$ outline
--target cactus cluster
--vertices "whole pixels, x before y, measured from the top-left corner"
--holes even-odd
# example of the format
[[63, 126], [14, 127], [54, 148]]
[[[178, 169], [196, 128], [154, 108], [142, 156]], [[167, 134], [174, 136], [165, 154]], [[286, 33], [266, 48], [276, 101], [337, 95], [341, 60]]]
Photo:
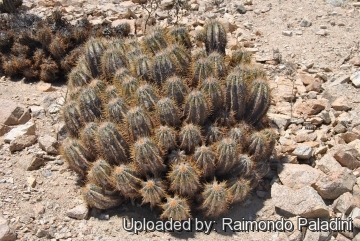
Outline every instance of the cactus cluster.
[[269, 126], [266, 116], [270, 103], [270, 90], [265, 74], [249, 63], [246, 53], [234, 52], [234, 58], [230, 58], [225, 55], [226, 35], [223, 25], [216, 20], [206, 23], [202, 34], [205, 48], [200, 54], [191, 54], [191, 43], [185, 28], [157, 29], [140, 40], [129, 38], [91, 38], [85, 45], [76, 67], [72, 69], [68, 80], [69, 98], [63, 109], [63, 116], [69, 135], [62, 145], [62, 153], [69, 165], [83, 180], [84, 185], [81, 190], [85, 202], [91, 207], [102, 209], [114, 208], [129, 200], [138, 201], [161, 213], [160, 217], [181, 220], [189, 218], [195, 211], [201, 211], [206, 217], [223, 215], [227, 210], [229, 205], [243, 201], [269, 170], [269, 160], [274, 148], [276, 137], [274, 132]]
[[123, 37], [128, 35], [130, 31], [130, 25], [126, 23], [113, 28], [109, 24], [93, 26], [87, 19], [78, 20], [76, 24], [72, 25], [65, 20], [60, 11], [54, 11], [50, 16], [43, 20], [37, 16], [20, 12], [16, 12], [16, 8], [23, 1], [15, 0], [4, 0], [0, 5], [0, 12], [4, 9], [7, 13], [0, 14], [0, 71], [6, 75], [12, 77], [24, 77], [28, 80], [41, 80], [45, 82], [52, 82], [59, 80], [66, 76], [71, 69], [76, 65], [76, 62], [82, 51], [82, 44], [86, 42], [91, 36], [98, 37], [106, 36], [107, 37]]

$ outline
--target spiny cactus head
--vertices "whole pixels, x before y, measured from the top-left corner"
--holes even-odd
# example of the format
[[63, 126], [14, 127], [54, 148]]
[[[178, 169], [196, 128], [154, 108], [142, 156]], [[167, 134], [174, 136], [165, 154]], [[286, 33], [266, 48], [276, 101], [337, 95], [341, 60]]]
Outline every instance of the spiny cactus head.
[[72, 69], [68, 76], [68, 85], [70, 88], [70, 89], [72, 88], [85, 86], [85, 85], [90, 83], [91, 77], [88, 75], [91, 73], [89, 73], [84, 70], [80, 68], [76, 68]]
[[142, 137], [135, 142], [133, 150], [133, 158], [139, 171], [144, 175], [149, 174], [156, 176], [158, 175], [165, 170], [166, 166], [164, 165], [162, 156], [160, 151], [154, 142], [150, 139], [146, 137]]
[[129, 99], [133, 98], [135, 93], [138, 88], [139, 83], [137, 79], [130, 75], [130, 72], [125, 68], [121, 68], [116, 71], [113, 81], [113, 84], [119, 89], [122, 96]]
[[109, 164], [109, 163], [102, 159], [99, 159], [93, 163], [88, 175], [88, 180], [93, 183], [95, 183], [99, 186], [105, 189], [110, 190], [112, 189], [112, 182], [111, 178], [112, 168]]
[[219, 141], [223, 138], [224, 134], [224, 130], [218, 126], [214, 124], [206, 126], [205, 131], [205, 140], [208, 146], [215, 143]]
[[90, 122], [86, 124], [81, 133], [81, 138], [80, 138], [85, 147], [94, 155], [97, 153], [98, 153], [98, 151], [95, 140], [99, 125], [97, 123], [93, 122]]
[[143, 46], [145, 50], [155, 55], [157, 53], [163, 49], [165, 49], [167, 46], [166, 36], [164, 31], [162, 29], [158, 28], [159, 29], [154, 29], [151, 33], [145, 36], [143, 40]]
[[81, 193], [85, 202], [88, 206], [103, 210], [113, 208], [120, 205], [123, 200], [124, 199], [115, 192], [107, 191], [104, 189], [92, 183], [88, 183], [85, 187], [82, 188]]
[[141, 137], [151, 136], [153, 132], [154, 125], [153, 122], [149, 116], [143, 108], [138, 106], [137, 106], [130, 108], [126, 115], [126, 122], [129, 135], [132, 140], [136, 140], [140, 138]]
[[127, 111], [128, 113], [129, 108], [126, 102], [123, 98], [119, 97], [115, 97], [115, 98], [110, 99], [105, 108], [108, 119], [113, 122], [119, 124], [124, 123], [126, 117]]
[[205, 24], [204, 29], [205, 41], [205, 45], [207, 53], [210, 53], [214, 51], [217, 51], [222, 54], [225, 54], [225, 49], [227, 41], [225, 28], [224, 27], [220, 22], [216, 20], [212, 20]]
[[101, 57], [105, 49], [105, 43], [103, 39], [95, 38], [90, 38], [87, 42], [84, 47], [86, 64], [92, 75], [95, 78], [99, 76], [101, 72], [100, 65], [101, 67]]
[[217, 162], [215, 153], [213, 151], [210, 147], [203, 145], [197, 148], [196, 147], [193, 157], [194, 161], [201, 171], [202, 172], [202, 176], [206, 178], [210, 178], [214, 176], [216, 163]]
[[156, 107], [156, 111], [157, 111], [160, 123], [164, 125], [168, 125], [174, 127], [178, 126], [181, 122], [178, 109], [174, 102], [170, 98], [164, 97], [166, 98], [162, 98], [157, 102]]
[[182, 127], [179, 134], [180, 148], [186, 152], [188, 154], [193, 153], [195, 149], [195, 147], [202, 144], [202, 139], [201, 132], [199, 127], [195, 125], [190, 123], [191, 124], [187, 124]]
[[127, 67], [127, 61], [122, 51], [117, 48], [113, 47], [111, 48], [107, 48], [103, 53], [100, 60], [101, 61], [101, 65], [102, 73], [104, 73], [106, 79], [110, 80], [118, 69], [123, 67]]
[[137, 77], [143, 79], [147, 81], [151, 81], [152, 79], [151, 73], [153, 68], [153, 64], [151, 58], [148, 56], [144, 54], [142, 54], [134, 58], [134, 61], [131, 61], [130, 64], [130, 69], [131, 69], [133, 74]]
[[176, 149], [177, 145], [176, 135], [176, 131], [172, 128], [168, 126], [159, 126], [155, 131], [155, 138], [157, 146], [159, 147], [161, 151], [165, 153], [169, 150], [173, 150]]
[[63, 118], [64, 119], [66, 128], [70, 135], [74, 137], [78, 137], [81, 129], [83, 127], [84, 123], [81, 115], [80, 108], [77, 101], [68, 101], [64, 106], [62, 110]]
[[207, 58], [210, 63], [212, 67], [213, 72], [213, 76], [218, 77], [216, 78], [221, 78], [227, 75], [227, 69], [224, 62], [224, 56], [218, 52], [216, 51], [214, 51], [209, 54]]
[[240, 121], [243, 117], [245, 112], [246, 104], [247, 90], [245, 81], [243, 79], [241, 72], [236, 70], [233, 70], [227, 77], [226, 79], [225, 102], [227, 106], [227, 109], [234, 112], [236, 120]]
[[154, 58], [153, 70], [152, 75], [153, 78], [155, 83], [159, 86], [161, 86], [166, 79], [174, 75], [177, 69], [176, 65], [172, 58], [170, 56], [169, 51], [167, 51], [163, 50], [155, 55]]
[[131, 28], [129, 23], [125, 22], [126, 23], [122, 23], [114, 27], [114, 32], [115, 32], [117, 36], [122, 37], [126, 37], [130, 34]]
[[128, 144], [126, 140], [119, 130], [117, 129], [116, 125], [110, 122], [104, 122], [99, 125], [96, 137], [96, 142], [99, 150], [107, 162], [114, 164], [120, 164], [128, 162], [129, 154], [129, 149]]
[[159, 100], [159, 95], [157, 92], [156, 88], [149, 84], [141, 84], [136, 91], [137, 100], [140, 105], [141, 105], [146, 109], [150, 111], [154, 110], [156, 105]]
[[164, 91], [166, 94], [166, 96], [174, 100], [179, 107], [183, 104], [185, 98], [188, 92], [188, 89], [184, 82], [181, 78], [174, 76], [167, 79], [163, 86], [164, 86]]
[[204, 190], [201, 195], [203, 200], [202, 206], [201, 207], [205, 212], [207, 216], [213, 217], [217, 217], [223, 214], [227, 211], [228, 205], [231, 200], [231, 196], [229, 191], [227, 190], [226, 186], [226, 182], [221, 182], [219, 183], [216, 179], [211, 183], [209, 183], [205, 185]]
[[155, 179], [148, 179], [147, 181], [143, 181], [141, 184], [142, 188], [139, 191], [142, 197], [142, 204], [149, 203], [151, 208], [161, 204], [162, 200], [166, 195], [166, 187], [161, 179], [157, 178], [153, 178]]
[[185, 101], [184, 112], [184, 116], [186, 117], [186, 121], [190, 123], [198, 124], [199, 125], [203, 125], [207, 119], [207, 118], [209, 114], [209, 106], [206, 99], [204, 95], [201, 91], [195, 90], [193, 90], [193, 91], [189, 93]]
[[181, 196], [186, 197], [192, 197], [196, 194], [200, 187], [200, 172], [197, 168], [196, 165], [188, 161], [184, 162], [177, 163], [172, 165], [171, 170], [168, 174], [168, 178], [170, 182], [170, 188], [174, 191]]
[[187, 154], [186, 156], [185, 151], [179, 149], [175, 149], [170, 152], [168, 156], [168, 160], [170, 164], [174, 164], [182, 162], [185, 162], [187, 159]]
[[231, 202], [234, 203], [243, 201], [248, 195], [251, 189], [249, 181], [245, 179], [239, 178], [240, 179], [235, 179], [230, 181], [228, 186], [229, 186], [228, 190], [231, 196]]
[[104, 91], [104, 93], [102, 97], [103, 100], [107, 102], [111, 100], [112, 99], [120, 97], [119, 94], [120, 94], [117, 88], [115, 87], [117, 86], [111, 85], [107, 85]]
[[257, 79], [253, 81], [249, 87], [249, 90], [247, 98], [247, 103], [245, 116], [248, 123], [255, 124], [263, 118], [266, 114], [270, 106], [271, 99], [270, 98], [270, 87], [267, 81], [263, 79]]
[[190, 207], [187, 202], [187, 200], [176, 195], [173, 197], [167, 197], [167, 199], [166, 203], [162, 205], [163, 212], [159, 218], [166, 219], [181, 220], [185, 220], [191, 217], [190, 211]]
[[83, 119], [87, 122], [91, 122], [100, 119], [102, 114], [102, 108], [101, 110], [102, 103], [100, 95], [97, 93], [96, 89], [92, 87], [89, 87], [82, 90], [79, 96], [79, 103], [81, 115]]
[[190, 85], [195, 87], [202, 83], [202, 81], [211, 76], [212, 76], [213, 72], [212, 66], [210, 62], [209, 62], [207, 58], [202, 57], [197, 60], [196, 61], [196, 62], [192, 64], [192, 78], [190, 78]]
[[54, 82], [58, 77], [58, 75], [59, 69], [57, 64], [51, 57], [47, 57], [49, 58], [44, 59], [42, 64], [40, 66], [40, 71], [41, 69], [40, 76], [40, 80], [42, 80], [44, 82]]
[[88, 150], [84, 148], [80, 142], [75, 139], [70, 138], [66, 138], [63, 142], [61, 149], [62, 156], [64, 157], [72, 170], [76, 172], [82, 177], [84, 177], [86, 173], [89, 169], [91, 167], [91, 163], [94, 159], [94, 157]]
[[115, 186], [117, 190], [119, 190], [124, 197], [133, 199], [136, 198], [140, 197], [140, 195], [138, 191], [142, 182], [136, 174], [137, 172], [133, 165], [128, 165], [122, 164], [120, 165], [115, 167], [112, 175], [113, 177], [113, 185]]
[[188, 49], [190, 49], [192, 46], [190, 39], [190, 37], [188, 31], [186, 27], [184, 27], [178, 26], [180, 27], [176, 27], [172, 28], [169, 32], [169, 35], [179, 44], [187, 48]]
[[217, 148], [218, 159], [217, 170], [216, 170], [218, 174], [222, 174], [223, 175], [230, 171], [236, 164], [238, 160], [237, 160], [240, 150], [240, 148], [232, 138], [225, 137], [218, 143]]
[[222, 87], [217, 78], [211, 77], [207, 77], [202, 83], [200, 88], [201, 92], [205, 95], [210, 103], [212, 112], [215, 112], [220, 109], [223, 105], [224, 94], [223, 93]]
[[173, 45], [169, 45], [165, 51], [166, 51], [170, 54], [169, 55], [176, 67], [176, 72], [180, 75], [186, 75], [191, 61], [191, 58], [187, 50], [177, 44], [171, 44]]
[[233, 52], [230, 61], [230, 65], [234, 67], [238, 65], [245, 64], [250, 64], [251, 62], [251, 54], [244, 50], [237, 50]]

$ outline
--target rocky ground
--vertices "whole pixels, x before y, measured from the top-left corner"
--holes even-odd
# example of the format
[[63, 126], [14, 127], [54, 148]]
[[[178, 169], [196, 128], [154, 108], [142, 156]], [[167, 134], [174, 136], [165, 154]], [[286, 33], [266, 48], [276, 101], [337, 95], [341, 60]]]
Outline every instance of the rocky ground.
[[[201, 30], [205, 20], [209, 18], [219, 18], [225, 23], [228, 33], [228, 53], [242, 46], [253, 53], [254, 60], [263, 66], [267, 71], [273, 92], [273, 100], [269, 115], [277, 127], [280, 135], [276, 148], [278, 158], [273, 164], [273, 169], [242, 205], [229, 207], [228, 217], [238, 220], [279, 220], [282, 216], [296, 224], [297, 217], [318, 218], [353, 218], [354, 232], [312, 232], [306, 229], [289, 232], [221, 232], [221, 220], [216, 220], [215, 230], [208, 235], [201, 232], [143, 232], [137, 235], [122, 229], [122, 218], [145, 218], [155, 220], [156, 215], [136, 203], [123, 206], [119, 209], [102, 212], [87, 209], [80, 198], [76, 175], [70, 171], [58, 151], [59, 143], [65, 134], [60, 112], [61, 107], [65, 100], [67, 89], [65, 83], [47, 84], [38, 82], [30, 83], [20, 80], [12, 80], [0, 74], [0, 240], [143, 240], [172, 240], [176, 239], [225, 240], [360, 240], [360, 111], [360, 54], [359, 50], [360, 28], [360, 2], [336, 0], [313, 0], [309, 1], [287, 0], [199, 1], [191, 0], [189, 10], [180, 12], [179, 22], [191, 26], [191, 33]], [[71, 23], [86, 15], [93, 24], [109, 22], [115, 25], [127, 20], [132, 26], [132, 34], [142, 36], [146, 12], [136, 1], [89, 1], [59, 0], [55, 1], [25, 0], [22, 9], [46, 17], [54, 9], [61, 9]], [[168, 26], [177, 21], [173, 11], [162, 10], [171, 4], [172, 0], [164, 0], [149, 22], [161, 26]]]

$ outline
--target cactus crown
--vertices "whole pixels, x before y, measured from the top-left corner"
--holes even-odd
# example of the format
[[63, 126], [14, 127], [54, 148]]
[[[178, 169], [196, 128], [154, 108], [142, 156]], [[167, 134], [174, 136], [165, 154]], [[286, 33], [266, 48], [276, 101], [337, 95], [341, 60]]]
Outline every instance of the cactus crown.
[[217, 21], [212, 21], [206, 24], [203, 38], [207, 50], [196, 56], [191, 56], [189, 39], [185, 27], [167, 31], [158, 29], [140, 41], [133, 39], [112, 39], [92, 38], [85, 45], [85, 50], [78, 63], [69, 76], [70, 99], [63, 109], [63, 115], [70, 137], [63, 144], [63, 153], [73, 170], [79, 173], [87, 182], [82, 191], [83, 197], [89, 206], [102, 209], [113, 207], [129, 199], [141, 201], [142, 205], [162, 208], [161, 218], [185, 219], [191, 216], [191, 212], [196, 209], [203, 210], [206, 216], [218, 216], [225, 213], [229, 205], [243, 200], [268, 169], [268, 161], [274, 147], [275, 136], [263, 120], [270, 105], [270, 92], [266, 78], [257, 71], [251, 72], [252, 66], [243, 62], [240, 66], [234, 67], [228, 64], [225, 56], [226, 34], [222, 25]]

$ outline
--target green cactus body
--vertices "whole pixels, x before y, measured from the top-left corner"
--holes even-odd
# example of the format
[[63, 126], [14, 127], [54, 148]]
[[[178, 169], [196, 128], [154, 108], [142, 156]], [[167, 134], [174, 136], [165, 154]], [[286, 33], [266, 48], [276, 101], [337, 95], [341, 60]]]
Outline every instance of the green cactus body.
[[64, 38], [60, 35], [56, 35], [55, 38], [53, 38], [48, 48], [50, 52], [56, 59], [60, 59], [63, 58], [66, 54], [67, 50], [69, 46]]
[[138, 88], [139, 83], [136, 78], [133, 77], [129, 75], [127, 75], [126, 71], [122, 71], [122, 68], [115, 73], [116, 76], [118, 76], [114, 78], [114, 84], [120, 91], [122, 96], [129, 99], [133, 98]]
[[99, 79], [92, 79], [90, 83], [89, 82], [89, 87], [93, 89], [97, 95], [101, 96], [106, 89], [106, 86], [105, 82]]
[[167, 45], [165, 38], [165, 33], [160, 29], [156, 29], [150, 34], [144, 37], [143, 42], [144, 48], [151, 53], [155, 55], [155, 54], [164, 49], [168, 46]]
[[99, 125], [97, 134], [96, 139], [99, 151], [101, 151], [102, 156], [110, 163], [115, 164], [128, 163], [129, 154], [128, 152], [129, 148], [127, 143], [125, 139], [117, 129], [113, 123], [109, 122], [104, 122]]
[[112, 168], [105, 160], [101, 159], [100, 159], [95, 162], [94, 162], [92, 167], [89, 172], [88, 177], [88, 179], [95, 183], [101, 187], [106, 189], [111, 190], [112, 186], [112, 181], [111, 176], [112, 172]]
[[182, 127], [180, 132], [179, 134], [180, 148], [186, 152], [187, 154], [195, 152], [194, 151], [196, 146], [201, 145], [202, 143], [201, 131], [200, 131], [199, 127], [196, 126], [190, 123]]
[[217, 144], [218, 163], [216, 172], [220, 174], [225, 174], [228, 172], [236, 165], [239, 152], [239, 147], [233, 139], [229, 138], [224, 138]]
[[110, 121], [115, 123], [119, 124], [123, 123], [126, 117], [127, 111], [128, 113], [129, 108], [126, 103], [126, 102], [123, 98], [120, 97], [116, 98], [110, 99], [106, 106], [107, 115]]
[[157, 146], [164, 152], [166, 152], [169, 150], [175, 149], [177, 147], [176, 138], [176, 134], [175, 130], [168, 126], [159, 126], [155, 131], [155, 138]]
[[256, 170], [257, 175], [259, 178], [260, 179], [264, 177], [270, 170], [270, 166], [269, 162], [257, 162], [254, 169]]
[[202, 173], [205, 178], [210, 178], [214, 176], [215, 170], [216, 160], [216, 156], [215, 154], [210, 147], [203, 145], [203, 146], [196, 148], [193, 158], [197, 166], [198, 166]]
[[119, 92], [116, 86], [112, 85], [107, 85], [106, 90], [105, 88], [104, 95], [102, 97], [104, 103], [108, 102], [109, 101], [112, 99], [117, 98], [119, 98]]
[[149, 84], [142, 84], [144, 85], [140, 85], [136, 91], [136, 94], [139, 105], [140, 104], [148, 110], [150, 111], [154, 110], [154, 109], [156, 105], [159, 100], [158, 94], [156, 93], [154, 88]]
[[154, 80], [157, 85], [161, 86], [166, 79], [174, 75], [176, 71], [177, 68], [174, 62], [170, 57], [169, 51], [163, 50], [155, 55], [154, 60], [152, 76]]
[[121, 55], [125, 55], [126, 51], [126, 45], [124, 40], [122, 39], [116, 38], [114, 38], [109, 41], [109, 46], [112, 46], [118, 50], [123, 54]]
[[168, 78], [164, 84], [164, 91], [168, 97], [174, 100], [178, 106], [181, 106], [183, 104], [185, 97], [186, 95], [187, 97], [188, 90], [182, 79], [178, 77], [175, 76], [173, 77]]
[[100, 60], [101, 61], [101, 65], [102, 73], [104, 73], [106, 78], [109, 80], [112, 78], [118, 68], [127, 67], [127, 61], [125, 57], [122, 52], [116, 48], [109, 48], [104, 51], [104, 52]]
[[142, 188], [140, 189], [140, 193], [142, 197], [142, 204], [149, 203], [151, 208], [152, 208], [160, 204], [161, 204], [163, 198], [165, 198], [166, 194], [165, 189], [166, 191], [166, 187], [161, 180], [162, 179], [155, 178], [153, 179], [148, 179], [147, 181], [143, 181], [141, 185], [142, 185]]
[[225, 29], [222, 24], [218, 21], [214, 20], [209, 22], [204, 26], [205, 44], [206, 50], [208, 54], [214, 51], [216, 51], [222, 54], [225, 54], [225, 49], [227, 41], [226, 37], [226, 33]]
[[196, 166], [193, 164], [189, 162], [182, 162], [173, 165], [168, 175], [168, 178], [171, 184], [170, 183], [170, 188], [181, 196], [187, 197], [191, 197], [195, 195], [199, 189], [200, 188], [199, 173]]
[[188, 49], [190, 49], [192, 46], [190, 39], [190, 37], [186, 28], [184, 27], [175, 27], [169, 31], [169, 35], [174, 38], [177, 43], [187, 48]]
[[135, 162], [137, 166], [137, 167], [144, 175], [149, 173], [155, 176], [159, 175], [162, 171], [164, 171], [166, 167], [163, 162], [163, 159], [161, 155], [160, 151], [153, 141], [146, 137], [143, 137], [136, 141], [134, 145], [133, 156]]
[[185, 151], [177, 149], [175, 149], [170, 152], [172, 153], [169, 153], [168, 157], [167, 155], [170, 164], [176, 164], [181, 162], [185, 162], [187, 159], [187, 154], [186, 156]]
[[186, 220], [191, 216], [190, 213], [190, 208], [185, 198], [182, 198], [176, 195], [173, 197], [168, 197], [166, 203], [162, 205], [163, 212], [160, 217], [160, 218], [165, 219], [182, 220]]
[[230, 129], [228, 133], [228, 137], [234, 140], [235, 140], [236, 143], [242, 146], [245, 146], [247, 143], [247, 139], [246, 134], [241, 128], [237, 127], [234, 127]]
[[136, 57], [135, 60], [130, 63], [133, 74], [139, 78], [141, 78], [147, 81], [150, 81], [152, 77], [151, 78], [151, 74], [153, 67], [151, 58], [146, 55], [142, 54], [142, 55]]
[[246, 198], [250, 191], [251, 190], [250, 185], [248, 180], [239, 178], [241, 179], [236, 179], [230, 182], [228, 190], [231, 196], [231, 202], [235, 203], [236, 202], [240, 202], [244, 200]]
[[176, 67], [177, 73], [181, 75], [186, 75], [188, 70], [189, 65], [191, 61], [191, 57], [190, 57], [188, 52], [183, 48], [176, 44], [172, 44], [165, 50], [168, 51], [169, 55]]
[[215, 112], [220, 109], [223, 105], [223, 94], [221, 86], [216, 78], [210, 77], [204, 80], [201, 85], [200, 89], [202, 93], [206, 96], [210, 103], [212, 112]]
[[121, 193], [124, 197], [133, 199], [136, 198], [140, 197], [140, 195], [138, 191], [141, 186], [140, 186], [142, 181], [141, 180], [136, 174], [137, 172], [133, 166], [121, 164], [120, 166], [116, 166], [114, 169], [112, 176], [113, 176], [113, 183], [116, 187]]
[[237, 166], [239, 170], [238, 171], [238, 176], [242, 177], [246, 177], [252, 174], [251, 173], [251, 172], [254, 166], [253, 162], [250, 157], [246, 154], [240, 154], [238, 158], [238, 162]]
[[127, 128], [129, 132], [129, 136], [130, 136], [132, 140], [136, 140], [141, 137], [151, 136], [153, 132], [153, 123], [148, 115], [142, 107], [137, 106], [132, 108], [127, 112], [126, 118]]
[[192, 123], [200, 125], [203, 125], [207, 119], [209, 111], [209, 109], [208, 104], [205, 97], [203, 93], [197, 90], [193, 90], [195, 91], [190, 92], [186, 99], [184, 109], [184, 115], [186, 118], [186, 122]]
[[45, 58], [40, 66], [40, 80], [42, 80], [44, 82], [52, 82], [56, 80], [58, 72], [59, 72], [58, 66], [54, 60], [51, 57]]
[[106, 191], [106, 190], [94, 184], [90, 183], [83, 188], [82, 187], [81, 193], [84, 199], [88, 206], [103, 210], [113, 208], [119, 206], [123, 200], [117, 193], [113, 192]]
[[226, 79], [226, 87], [225, 102], [227, 106], [227, 108], [235, 113], [235, 116], [236, 120], [240, 121], [243, 117], [245, 112], [246, 104], [247, 91], [245, 82], [244, 82], [240, 72], [236, 71], [231, 72]]
[[209, 145], [214, 144], [222, 139], [224, 134], [223, 135], [223, 130], [221, 130], [221, 128], [216, 125], [212, 124], [212, 125], [207, 126], [205, 132], [205, 140], [208, 146]]
[[247, 52], [243, 50], [238, 50], [233, 52], [230, 61], [230, 65], [234, 67], [241, 64], [250, 64], [251, 60], [251, 55]]
[[190, 80], [190, 85], [195, 87], [202, 84], [202, 81], [211, 76], [212, 76], [213, 72], [212, 66], [208, 59], [204, 57], [200, 58], [195, 62], [195, 63], [192, 68], [193, 70], [192, 78]]
[[85, 86], [85, 85], [90, 83], [91, 78], [89, 75], [89, 73], [87, 73], [83, 70], [79, 68], [74, 68], [69, 74], [68, 79], [69, 77], [69, 84], [72, 88]]
[[91, 38], [85, 45], [85, 58], [88, 68], [89, 69], [91, 73], [93, 78], [95, 78], [99, 76], [101, 72], [100, 65], [101, 67], [101, 57], [105, 49], [105, 44], [99, 39]]
[[174, 102], [169, 98], [166, 97], [161, 99], [157, 102], [156, 108], [161, 124], [165, 125], [174, 126], [172, 127], [178, 126], [181, 122], [179, 116], [179, 111], [176, 106]]
[[91, 122], [97, 120], [95, 119], [100, 119], [102, 112], [102, 102], [100, 96], [96, 93], [95, 88], [88, 87], [88, 88], [82, 90], [82, 91], [79, 96], [80, 111], [81, 113], [82, 118], [87, 122]]
[[98, 151], [97, 146], [95, 140], [99, 125], [97, 123], [93, 122], [90, 122], [86, 124], [82, 132], [81, 133], [81, 140], [85, 147], [94, 155], [99, 152]]
[[71, 136], [76, 137], [78, 137], [81, 128], [83, 127], [84, 123], [82, 119], [80, 110], [77, 102], [75, 101], [71, 101], [67, 103], [66, 103], [64, 107], [63, 108], [63, 118], [65, 122], [66, 129], [67, 129]]
[[222, 214], [223, 214], [227, 211], [228, 203], [230, 202], [231, 198], [229, 191], [226, 188], [226, 182], [219, 182], [215, 180], [211, 183], [209, 183], [205, 185], [204, 190], [201, 196], [202, 196], [203, 200], [204, 200], [201, 207], [205, 212], [207, 216], [216, 217], [217, 217]]
[[213, 76], [218, 77], [216, 78], [221, 78], [225, 76], [226, 76], [226, 68], [223, 55], [215, 51], [215, 52], [210, 53], [207, 58], [207, 59], [210, 63], [212, 67], [213, 72]]
[[91, 166], [91, 161], [95, 160], [94, 159], [94, 156], [87, 150], [82, 146], [78, 140], [69, 138], [66, 138], [63, 142], [62, 148], [61, 151], [62, 154], [65, 158], [68, 163], [70, 168], [82, 176], [85, 176], [86, 173]]

